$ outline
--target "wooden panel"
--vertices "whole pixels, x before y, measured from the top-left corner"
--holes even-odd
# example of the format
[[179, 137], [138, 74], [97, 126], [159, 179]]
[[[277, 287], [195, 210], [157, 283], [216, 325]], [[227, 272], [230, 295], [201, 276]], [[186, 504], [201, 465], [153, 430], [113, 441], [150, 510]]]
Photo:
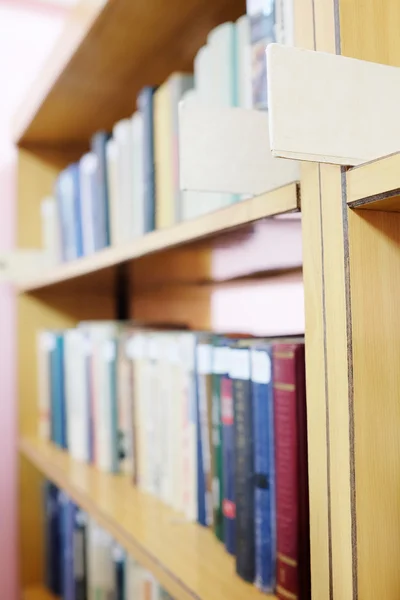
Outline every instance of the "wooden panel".
[[[205, 41], [209, 30], [224, 21], [237, 19], [245, 10], [245, 0], [183, 0], [135, 2], [123, 0], [111, 0], [102, 9], [92, 8], [81, 17], [79, 4], [68, 27], [53, 53], [49, 64], [24, 102], [22, 112], [16, 117], [15, 138], [19, 143], [73, 143], [87, 140], [99, 128], [110, 129], [117, 120], [133, 113], [138, 92], [144, 85], [159, 84], [172, 72], [178, 70], [192, 70], [192, 62], [196, 52]], [[82, 41], [82, 36], [86, 29], [86, 35]]]
[[[355, 165], [399, 150], [400, 123], [397, 117], [400, 94], [400, 69], [327, 53], [304, 50], [272, 43], [267, 49], [269, 101], [270, 144], [274, 156], [342, 165]], [[375, 118], [378, 111], [380, 118]]]
[[57, 597], [47, 591], [44, 587], [40, 586], [35, 586], [33, 587], [29, 587], [23, 590], [22, 596], [22, 600], [57, 600]]
[[190, 221], [179, 224], [170, 228], [152, 232], [126, 245], [108, 248], [82, 259], [59, 265], [47, 273], [36, 274], [20, 288], [20, 291], [32, 291], [81, 278], [90, 274], [99, 273], [101, 281], [101, 271], [109, 268], [152, 253], [163, 251], [182, 244], [188, 244], [209, 236], [216, 236], [229, 230], [243, 226], [265, 217], [298, 210], [300, 203], [298, 186], [294, 183], [273, 191], [233, 205], [226, 208]]
[[349, 170], [346, 175], [347, 183], [347, 201], [349, 205], [354, 208], [358, 207], [367, 209], [399, 212], [400, 208], [400, 154], [396, 153], [354, 168]]
[[235, 574], [234, 558], [229, 555], [211, 531], [196, 524], [185, 522], [179, 515], [155, 498], [134, 488], [129, 477], [112, 475], [100, 472], [90, 466], [74, 461], [65, 453], [48, 444], [24, 437], [20, 444], [21, 451], [50, 479], [69, 494], [75, 502], [90, 514], [146, 568], [152, 572], [161, 584], [177, 600], [192, 600], [196, 599], [219, 600], [226, 597], [230, 600], [243, 600], [270, 599], [275, 596], [262, 594], [253, 585], [246, 583]]
[[270, 151], [268, 117], [267, 112], [230, 107], [201, 106], [197, 101], [187, 100], [180, 105], [179, 139], [180, 157], [180, 181], [182, 189], [191, 191], [214, 192], [228, 192], [238, 194], [260, 194], [298, 180], [300, 176], [300, 165], [294, 161], [282, 160], [273, 158]]
[[400, 215], [391, 213], [364, 211], [352, 211], [349, 217], [353, 345], [354, 361], [355, 447], [356, 500], [358, 533], [357, 538], [359, 598], [363, 600], [372, 600], [378, 596], [387, 600], [398, 600], [400, 593], [400, 514], [398, 508], [400, 501], [400, 491], [398, 473], [400, 469], [400, 405], [399, 401], [400, 373], [398, 367], [400, 360], [400, 313], [398, 309], [398, 292], [400, 277]]

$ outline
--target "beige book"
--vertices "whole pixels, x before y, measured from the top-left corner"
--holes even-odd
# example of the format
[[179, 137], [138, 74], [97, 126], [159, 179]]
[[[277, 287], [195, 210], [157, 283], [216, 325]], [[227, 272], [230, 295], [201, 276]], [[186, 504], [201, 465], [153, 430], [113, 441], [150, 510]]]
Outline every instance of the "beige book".
[[154, 96], [154, 143], [155, 165], [156, 194], [155, 209], [155, 217], [156, 229], [159, 229], [171, 226], [175, 220], [174, 184], [173, 143], [171, 90], [169, 80], [167, 80], [164, 84], [159, 87]]

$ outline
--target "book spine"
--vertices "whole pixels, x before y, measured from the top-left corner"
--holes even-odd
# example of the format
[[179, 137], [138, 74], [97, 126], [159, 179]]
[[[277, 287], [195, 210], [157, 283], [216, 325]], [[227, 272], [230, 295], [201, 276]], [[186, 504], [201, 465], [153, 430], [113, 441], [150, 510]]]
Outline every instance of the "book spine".
[[290, 596], [308, 599], [310, 597], [309, 558], [307, 461], [306, 426], [305, 380], [304, 371], [304, 345], [295, 345], [275, 344], [273, 351], [273, 374], [275, 425], [276, 496], [277, 512], [277, 596], [283, 600]]
[[253, 405], [253, 410], [255, 493], [254, 503], [255, 523], [255, 585], [264, 592], [273, 592], [275, 588], [276, 554], [276, 539], [275, 482], [274, 443], [273, 401], [272, 384], [272, 364], [270, 354], [270, 349], [251, 349], [251, 366]]
[[142, 115], [143, 119], [143, 165], [145, 216], [145, 232], [149, 232], [155, 229], [155, 177], [154, 154], [154, 116], [153, 99], [155, 88], [151, 87], [145, 87], [140, 93], [138, 97], [138, 108]]
[[51, 409], [52, 415], [52, 441], [60, 447], [66, 449], [67, 447], [67, 434], [66, 411], [65, 400], [64, 377], [63, 342], [63, 336], [60, 334], [54, 334], [51, 355], [51, 387], [52, 405]]
[[45, 540], [45, 579], [47, 587], [53, 594], [57, 596], [61, 594], [61, 549], [60, 509], [59, 492], [58, 488], [50, 482], [45, 482], [44, 487]]
[[223, 541], [224, 537], [223, 532], [223, 513], [222, 509], [223, 501], [223, 464], [222, 441], [221, 391], [221, 383], [222, 375], [227, 374], [228, 366], [227, 358], [228, 348], [223, 346], [215, 346], [213, 350], [212, 398], [212, 423], [213, 461], [213, 517], [214, 531], [218, 539]]
[[113, 600], [124, 600], [130, 598], [125, 596], [126, 582], [126, 556], [124, 551], [120, 545], [115, 543], [113, 549], [114, 575], [115, 573], [115, 593], [113, 596]]
[[254, 581], [255, 569], [254, 503], [254, 468], [253, 429], [252, 422], [253, 418], [250, 376], [250, 351], [246, 348], [233, 348], [230, 353], [230, 376], [232, 380], [233, 394], [235, 441], [235, 486], [236, 508], [236, 572], [247, 581]]
[[235, 554], [236, 550], [236, 515], [235, 492], [235, 457], [234, 416], [233, 405], [232, 382], [227, 374], [221, 377], [221, 407], [222, 429], [223, 433], [222, 438], [223, 470], [223, 503], [222, 507], [223, 513], [223, 528], [225, 547], [230, 554]]
[[247, 13], [250, 19], [251, 62], [252, 86], [252, 103], [254, 109], [268, 110], [267, 85], [267, 79], [265, 55], [265, 50], [267, 45], [276, 41], [275, 32], [276, 19], [275, 16], [275, 10], [276, 0], [273, 0], [265, 5], [265, 10], [260, 10], [260, 4], [255, 0], [247, 0]]
[[63, 493], [61, 498], [62, 514], [62, 553], [63, 569], [62, 567], [63, 592], [62, 596], [64, 600], [75, 600], [74, 562], [74, 553], [73, 542], [75, 519], [75, 514], [76, 508], [72, 501]]
[[75, 595], [74, 600], [87, 600], [87, 570], [86, 555], [87, 551], [86, 544], [86, 534], [87, 516], [82, 510], [77, 509], [75, 513], [75, 520], [73, 542], [73, 567], [74, 575]]
[[91, 147], [93, 152], [97, 158], [97, 168], [95, 172], [95, 195], [97, 199], [96, 206], [97, 220], [98, 226], [96, 240], [96, 250], [109, 246], [110, 244], [109, 209], [108, 184], [107, 162], [106, 153], [106, 145], [110, 135], [104, 131], [98, 131], [92, 138]]
[[212, 477], [213, 468], [212, 466], [211, 443], [211, 409], [212, 397], [211, 382], [212, 360], [212, 344], [202, 343], [197, 344], [197, 381], [199, 400], [199, 410], [201, 445], [201, 458], [203, 465], [204, 488], [205, 502], [205, 525], [211, 525], [213, 521]]
[[82, 228], [81, 207], [80, 184], [79, 164], [74, 164], [67, 168], [72, 181], [73, 199], [73, 203], [72, 207], [73, 215], [72, 227], [73, 239], [74, 254], [73, 258], [78, 258], [83, 256], [83, 243]]

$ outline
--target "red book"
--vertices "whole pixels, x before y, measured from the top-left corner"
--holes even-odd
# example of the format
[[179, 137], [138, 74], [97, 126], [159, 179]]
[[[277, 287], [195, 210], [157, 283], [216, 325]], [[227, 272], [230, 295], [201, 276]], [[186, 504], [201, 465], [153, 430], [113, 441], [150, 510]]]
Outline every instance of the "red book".
[[273, 372], [275, 427], [276, 502], [277, 530], [277, 597], [282, 600], [290, 598], [301, 600], [309, 600], [311, 596], [310, 585], [309, 501], [308, 496], [307, 430], [306, 409], [305, 366], [304, 343], [288, 343], [273, 345]]

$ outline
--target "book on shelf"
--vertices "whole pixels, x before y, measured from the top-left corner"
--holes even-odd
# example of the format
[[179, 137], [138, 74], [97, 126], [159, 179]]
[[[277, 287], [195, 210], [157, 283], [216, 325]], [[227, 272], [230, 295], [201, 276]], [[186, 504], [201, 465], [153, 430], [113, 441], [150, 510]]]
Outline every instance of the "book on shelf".
[[44, 495], [45, 585], [49, 592], [66, 600], [96, 600], [100, 598], [118, 600], [172, 600], [171, 596], [162, 588], [154, 576], [145, 569], [118, 544], [98, 523], [71, 500], [66, 493], [46, 480], [43, 485]]
[[[58, 433], [51, 438], [58, 446], [67, 447], [72, 457], [110, 473], [127, 475], [137, 488], [156, 497], [187, 520], [212, 529], [217, 540], [223, 542], [227, 551], [235, 557], [237, 574], [266, 592], [277, 592], [283, 599], [286, 593], [296, 594], [303, 600], [309, 600], [309, 554], [306, 416], [304, 378], [304, 344], [302, 338], [259, 338], [146, 327], [136, 322], [93, 321], [80, 323], [74, 330], [40, 332], [38, 343], [38, 369], [45, 398], [39, 397], [41, 432], [48, 438], [55, 415], [65, 414], [66, 445]], [[88, 533], [87, 546], [98, 538], [99, 561], [111, 560], [112, 554], [104, 536], [97, 533], [96, 527]], [[92, 587], [112, 585], [105, 567], [99, 581], [88, 581]], [[57, 369], [44, 369], [53, 359], [57, 343], [64, 353], [57, 355]], [[129, 577], [118, 563], [119, 579]], [[48, 393], [64, 386], [65, 395]], [[43, 411], [44, 401], [49, 402], [48, 411]]]

